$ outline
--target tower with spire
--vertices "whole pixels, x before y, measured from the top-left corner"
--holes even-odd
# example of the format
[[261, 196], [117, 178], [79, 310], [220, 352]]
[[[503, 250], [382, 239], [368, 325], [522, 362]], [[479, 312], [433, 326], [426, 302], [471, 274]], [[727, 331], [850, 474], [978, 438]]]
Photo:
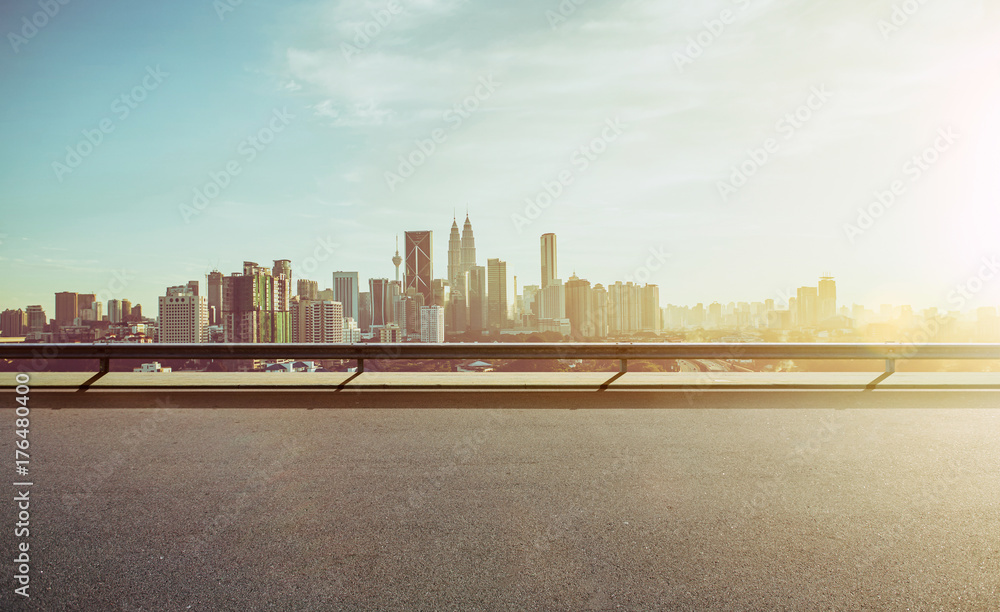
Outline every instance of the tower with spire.
[[402, 262], [402, 258], [399, 253], [398, 248], [398, 234], [396, 237], [396, 247], [395, 254], [392, 259], [392, 263], [394, 264], [395, 268], [395, 279], [396, 283], [399, 283], [399, 268]]
[[460, 286], [460, 280], [463, 271], [462, 264], [462, 241], [460, 237], [459, 230], [456, 217], [453, 216], [453, 223], [451, 228], [448, 246], [448, 279], [453, 292]]
[[[476, 266], [476, 254], [475, 241], [471, 222], [467, 211], [467, 213], [461, 237], [461, 254], [460, 258], [461, 264], [460, 273], [463, 275]], [[456, 224], [455, 229], [458, 229]]]

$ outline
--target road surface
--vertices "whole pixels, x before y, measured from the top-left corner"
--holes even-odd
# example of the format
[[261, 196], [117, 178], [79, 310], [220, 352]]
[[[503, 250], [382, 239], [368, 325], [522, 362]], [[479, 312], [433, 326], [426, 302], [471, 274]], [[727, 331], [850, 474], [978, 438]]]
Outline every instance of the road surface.
[[[1000, 609], [1000, 447], [997, 443], [1000, 409], [906, 409], [905, 400], [893, 395], [885, 410], [782, 409], [720, 410], [529, 410], [73, 409], [32, 411], [31, 598], [26, 602], [12, 593], [14, 503], [4, 502], [0, 547], [8, 559], [0, 610], [717, 610]], [[734, 405], [767, 406], [767, 392], [734, 393]], [[0, 443], [0, 456], [13, 458], [13, 435], [9, 427]]]

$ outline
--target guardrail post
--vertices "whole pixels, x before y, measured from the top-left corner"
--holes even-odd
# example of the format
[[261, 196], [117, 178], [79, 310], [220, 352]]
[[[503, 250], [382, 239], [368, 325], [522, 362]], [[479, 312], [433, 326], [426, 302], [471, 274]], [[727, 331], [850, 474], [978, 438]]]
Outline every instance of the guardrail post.
[[358, 358], [357, 360], [357, 364], [356, 373], [360, 374], [364, 372], [364, 359], [362, 358]]
[[624, 374], [625, 373], [627, 372], [627, 368], [628, 360], [626, 359], [621, 359], [620, 362], [620, 373]]
[[107, 374], [110, 370], [110, 357], [104, 357], [100, 359], [100, 367], [99, 374]]
[[885, 373], [890, 374], [895, 372], [895, 359], [887, 358], [885, 361]]

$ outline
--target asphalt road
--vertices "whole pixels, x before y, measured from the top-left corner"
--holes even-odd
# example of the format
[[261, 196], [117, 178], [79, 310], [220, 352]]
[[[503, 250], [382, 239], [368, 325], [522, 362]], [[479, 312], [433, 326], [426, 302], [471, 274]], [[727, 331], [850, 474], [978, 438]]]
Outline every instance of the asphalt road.
[[[893, 396], [894, 410], [301, 410], [297, 409], [33, 410], [31, 426], [31, 599], [13, 595], [15, 503], [4, 497], [0, 546], [5, 563], [1, 610], [773, 610], [1000, 610], [1000, 409], [905, 409], [905, 398]], [[13, 410], [4, 409], [0, 455], [13, 475]]]

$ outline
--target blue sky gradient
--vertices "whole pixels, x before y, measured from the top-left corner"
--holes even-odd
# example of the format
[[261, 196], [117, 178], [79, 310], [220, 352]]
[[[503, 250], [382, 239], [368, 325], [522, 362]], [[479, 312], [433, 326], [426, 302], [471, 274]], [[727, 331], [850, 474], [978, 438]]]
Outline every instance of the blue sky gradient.
[[[0, 309], [42, 303], [51, 317], [54, 291], [104, 292], [124, 272], [129, 286], [112, 294], [152, 307], [164, 287], [200, 278], [214, 267], [231, 274], [246, 260], [292, 259], [295, 276], [316, 279], [326, 288], [333, 270], [358, 270], [362, 277], [392, 277], [393, 238], [407, 230], [435, 230], [435, 276], [444, 276], [452, 211], [471, 210], [480, 261], [500, 256], [521, 285], [539, 282], [539, 235], [552, 231], [559, 237], [559, 277], [577, 275], [602, 284], [647, 275], [661, 287], [661, 304], [777, 299], [827, 272], [836, 275], [842, 304], [895, 302], [948, 308], [948, 295], [1000, 253], [1000, 45], [997, 7], [983, 0], [861, 1], [561, 2], [425, 0], [241, 3], [220, 14], [221, 2], [182, 0], [170, 3], [68, 2], [30, 37], [18, 38], [40, 4], [19, 0], [0, 6], [3, 144], [0, 148], [0, 194], [4, 213], [0, 236]], [[70, 173], [58, 167], [100, 126], [111, 128]], [[894, 203], [867, 225], [860, 212], [899, 182]], [[1000, 303], [1000, 273], [967, 306]], [[216, 176], [225, 186], [200, 209], [196, 197]], [[651, 251], [671, 253], [668, 263], [644, 271]], [[745, 185], [731, 186], [740, 165], [753, 170]], [[410, 177], [402, 177], [401, 158], [419, 160]], [[120, 98], [137, 89], [143, 99], [130, 106]]]

